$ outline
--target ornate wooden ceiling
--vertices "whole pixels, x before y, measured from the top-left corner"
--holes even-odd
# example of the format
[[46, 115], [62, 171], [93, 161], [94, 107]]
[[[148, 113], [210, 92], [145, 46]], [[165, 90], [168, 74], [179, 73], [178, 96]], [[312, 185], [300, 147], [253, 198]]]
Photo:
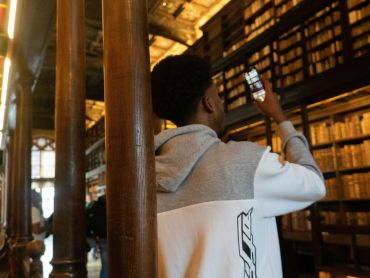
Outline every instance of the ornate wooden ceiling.
[[[34, 108], [34, 128], [41, 129], [53, 129], [54, 125], [55, 57], [56, 48], [55, 11], [55, 0], [44, 1], [40, 0], [23, 0], [19, 39], [20, 43], [19, 54], [24, 57], [24, 62], [30, 72], [35, 78], [33, 98]], [[199, 28], [231, 0], [148, 0], [150, 61], [152, 66], [168, 55], [173, 55], [182, 53], [198, 39], [203, 35]], [[86, 70], [86, 94], [87, 100], [86, 105], [87, 117], [86, 124], [90, 125], [98, 119], [98, 113], [104, 113], [104, 110], [98, 101], [103, 101], [103, 83], [102, 60], [103, 46], [101, 12], [101, 0], [85, 0], [86, 6]]]

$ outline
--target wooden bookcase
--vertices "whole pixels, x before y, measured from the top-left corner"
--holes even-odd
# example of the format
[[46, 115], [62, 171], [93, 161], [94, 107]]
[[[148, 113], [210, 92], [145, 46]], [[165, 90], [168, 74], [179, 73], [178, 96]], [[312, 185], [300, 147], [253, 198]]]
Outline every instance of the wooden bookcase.
[[[284, 239], [294, 243], [296, 252], [310, 253], [313, 257], [317, 271], [337, 272], [341, 268], [333, 267], [335, 259], [342, 259], [341, 264], [349, 266], [360, 275], [364, 265], [368, 268], [370, 249], [370, 133], [370, 70], [370, 0], [247, 0], [243, 1], [231, 1], [202, 28], [204, 35], [192, 48], [192, 52], [207, 58], [211, 62], [214, 74], [213, 79], [225, 104], [227, 126], [230, 139], [253, 141], [263, 145], [271, 145], [274, 152], [280, 153], [280, 140], [275, 133], [276, 126], [262, 116], [253, 105], [244, 82], [243, 73], [251, 66], [255, 66], [264, 76], [269, 78], [296, 128], [304, 133], [311, 143], [312, 152], [324, 172], [328, 196], [310, 208], [283, 217], [280, 221]], [[87, 132], [88, 141], [86, 177], [91, 181], [101, 178], [105, 170], [104, 151], [104, 125], [102, 120]]]
[[[318, 165], [322, 169], [328, 194], [325, 198], [309, 208], [283, 216], [280, 222], [284, 240], [295, 242], [312, 243], [313, 238], [317, 238], [312, 246], [306, 245], [304, 252], [309, 252], [313, 255], [319, 251], [321, 255], [316, 263], [317, 270], [332, 272], [334, 268], [339, 269], [334, 263], [335, 259], [339, 260], [341, 265], [352, 266], [350, 273], [360, 275], [364, 273], [360, 270], [369, 268], [370, 234], [370, 86], [350, 91], [331, 99], [291, 108], [288, 112], [288, 116], [297, 130], [305, 133], [310, 142], [312, 152]], [[276, 133], [276, 125], [267, 123], [263, 119], [229, 131], [229, 139], [240, 141], [246, 140], [255, 142], [262, 145], [270, 145], [275, 153], [281, 154], [281, 142]], [[323, 254], [330, 254], [337, 249], [341, 252], [335, 257], [326, 256]], [[304, 113], [306, 117], [306, 124], [304, 118]]]

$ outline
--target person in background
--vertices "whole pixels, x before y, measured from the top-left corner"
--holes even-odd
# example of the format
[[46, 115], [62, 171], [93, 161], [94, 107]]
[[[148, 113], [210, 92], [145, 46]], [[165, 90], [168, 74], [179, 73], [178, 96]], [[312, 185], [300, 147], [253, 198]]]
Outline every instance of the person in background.
[[263, 114], [274, 119], [278, 126], [278, 132], [283, 143], [282, 149], [287, 161], [281, 162], [277, 154], [270, 152], [270, 147], [263, 147], [251, 142], [222, 142], [219, 138], [225, 133], [224, 120], [224, 105], [218, 94], [218, 89], [213, 83], [210, 65], [204, 60], [196, 56], [188, 55], [180, 55], [166, 58], [156, 65], [151, 74], [153, 109], [158, 117], [172, 121], [178, 128], [166, 130], [155, 136], [155, 164], [157, 187], [159, 277], [210, 277], [214, 278], [235, 277], [265, 278], [282, 277], [279, 243], [275, 217], [305, 208], [325, 195], [325, 189], [323, 177], [310, 152], [306, 138], [295, 130], [291, 122], [287, 119], [269, 82], [265, 82], [266, 99], [256, 104]]
[[42, 206], [42, 201], [41, 194], [34, 190], [32, 190], [31, 193], [31, 206], [32, 228], [32, 232], [34, 240], [38, 240], [43, 241], [47, 232], [49, 230], [43, 215]]
[[101, 195], [97, 201], [93, 201], [88, 205], [86, 213], [87, 231], [88, 242], [91, 247], [97, 247], [100, 255], [102, 268], [101, 267], [100, 278], [108, 278], [108, 260], [107, 241], [106, 218], [106, 195]]

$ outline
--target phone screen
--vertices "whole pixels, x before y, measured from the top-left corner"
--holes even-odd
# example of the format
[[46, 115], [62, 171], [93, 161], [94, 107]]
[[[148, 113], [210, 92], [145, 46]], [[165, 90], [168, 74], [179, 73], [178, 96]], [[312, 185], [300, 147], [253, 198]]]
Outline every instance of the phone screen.
[[262, 80], [261, 80], [257, 71], [255, 68], [251, 68], [248, 72], [245, 73], [245, 78], [249, 88], [250, 93], [251, 93], [254, 100], [263, 102], [265, 99], [265, 91]]

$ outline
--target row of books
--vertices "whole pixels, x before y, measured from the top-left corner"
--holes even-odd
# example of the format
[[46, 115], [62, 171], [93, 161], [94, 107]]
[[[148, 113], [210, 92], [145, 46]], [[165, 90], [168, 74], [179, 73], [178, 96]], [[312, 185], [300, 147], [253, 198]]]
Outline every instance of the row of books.
[[268, 56], [270, 53], [270, 46], [267, 45], [260, 50], [256, 52], [252, 55], [249, 57], [248, 62], [249, 64], [253, 64], [258, 61], [264, 57]]
[[346, 223], [350, 225], [370, 225], [370, 212], [346, 212]]
[[347, 0], [347, 3], [348, 9], [351, 9], [359, 5], [360, 4], [361, 4], [368, 1], [369, 0]]
[[105, 146], [103, 145], [98, 148], [92, 151], [87, 157], [87, 166], [86, 164], [87, 169], [85, 170], [89, 171], [94, 169], [104, 164], [105, 164]]
[[354, 11], [349, 12], [349, 22], [350, 24], [354, 24], [360, 20], [361, 20], [366, 17], [369, 17], [370, 15], [370, 2], [369, 4], [358, 9], [352, 10]]
[[309, 24], [305, 29], [305, 35], [306, 37], [310, 37], [317, 34], [325, 28], [329, 27], [327, 26], [332, 26], [332, 28], [335, 26], [335, 28], [339, 28], [338, 32], [339, 31], [341, 34], [340, 25], [334, 25], [336, 23], [340, 20], [340, 12], [338, 11], [333, 11], [326, 16], [321, 18], [320, 20], [314, 21], [314, 23]]
[[360, 37], [354, 41], [353, 45], [353, 49], [356, 50], [362, 48], [366, 46], [369, 48], [370, 42], [370, 34], [365, 34], [364, 36]]
[[[304, 0], [287, 0], [289, 1], [285, 1], [285, 3], [281, 5], [276, 8], [276, 16], [279, 17], [280, 17], [293, 8], [303, 1]], [[275, 0], [275, 5], [280, 4], [283, 2], [280, 0]]]
[[255, 0], [248, 6], [247, 7], [244, 12], [244, 16], [245, 18], [249, 18], [251, 17], [262, 9], [266, 7], [266, 5], [271, 5], [272, 7], [270, 8], [275, 8], [276, 16], [279, 17], [281, 16], [303, 1], [304, 0], [273, 0], [275, 1], [269, 0]]
[[353, 43], [354, 55], [356, 58], [366, 54], [370, 52], [370, 17], [368, 17], [368, 19], [364, 21], [360, 24], [355, 26], [352, 28], [351, 32], [353, 39]]
[[369, 30], [370, 32], [370, 21], [365, 21], [363, 23], [352, 28], [351, 33], [352, 37], [356, 37], [360, 36], [360, 35], [368, 32]]
[[345, 117], [342, 121], [336, 121], [332, 127], [330, 123], [325, 121], [323, 122], [310, 124], [311, 141], [313, 145], [330, 142], [334, 139], [339, 140], [343, 139], [352, 138], [364, 135], [370, 135], [370, 112], [364, 112], [366, 113], [353, 115]]
[[244, 38], [240, 40], [235, 43], [231, 46], [225, 50], [223, 52], [223, 57], [225, 57], [232, 53], [238, 49], [245, 44], [248, 40], [247, 38]]
[[280, 87], [282, 86], [287, 87], [296, 83], [302, 80], [303, 80], [303, 72], [302, 70], [292, 74], [291, 74], [285, 77], [283, 77], [281, 81], [279, 80], [278, 79], [277, 86]]
[[283, 75], [285, 75], [289, 74], [289, 73], [297, 70], [302, 68], [303, 66], [303, 61], [302, 59], [298, 59], [293, 62], [288, 64], [281, 67], [281, 71]]
[[254, 0], [244, 11], [244, 18], [246, 19], [250, 18], [263, 9], [266, 8], [266, 5], [270, 5], [271, 15], [272, 16], [280, 17], [284, 14], [303, 1], [304, 0], [273, 0], [275, 1], [269, 0]]
[[213, 83], [218, 87], [219, 94], [220, 93], [224, 91], [224, 83], [223, 72], [220, 72], [212, 76]]
[[336, 152], [337, 164], [339, 169], [345, 169], [349, 168], [366, 166], [370, 165], [370, 140], [365, 140], [362, 144], [358, 144], [346, 145], [337, 149]]
[[[366, 49], [364, 49], [356, 50], [354, 53], [354, 58], [358, 58], [367, 54], [370, 52], [370, 48]], [[369, 40], [369, 46], [370, 44], [370, 38]]]
[[364, 113], [345, 117], [342, 121], [338, 121], [334, 123], [334, 136], [337, 140], [356, 137], [358, 136], [370, 134], [370, 112], [366, 112]]
[[[340, 214], [336, 211], [320, 211], [321, 224], [335, 225], [336, 224], [361, 225], [370, 225], [370, 212], [346, 212], [345, 215], [344, 224], [342, 218]], [[304, 210], [302, 211], [295, 212], [283, 217], [282, 220], [282, 224], [283, 230], [288, 230], [290, 229], [294, 231], [311, 231], [311, 223], [309, 219], [310, 215], [310, 210]]]
[[225, 78], [227, 79], [231, 78], [236, 75], [240, 73], [245, 71], [245, 67], [244, 64], [240, 64], [240, 65], [235, 66], [232, 68], [226, 71], [225, 72]]
[[323, 32], [311, 39], [309, 39], [306, 41], [307, 49], [309, 50], [317, 47], [329, 41], [333, 40], [336, 36], [334, 29], [330, 29]]
[[341, 176], [339, 181], [335, 178], [326, 179], [325, 182], [327, 192], [325, 198], [330, 200], [341, 199], [353, 199], [351, 198], [357, 199], [370, 198], [370, 172], [366, 173], [358, 173], [346, 175]]
[[[364, 1], [357, 3], [351, 3], [352, 7], [356, 7], [356, 5], [366, 2], [368, 4], [357, 6], [361, 8], [352, 10], [349, 14], [349, 20], [350, 24], [354, 25], [351, 32], [353, 37], [355, 38], [353, 44], [353, 48], [355, 51], [354, 55], [356, 58], [366, 54], [370, 52], [370, 47], [365, 47], [370, 45], [370, 36], [369, 32], [370, 28], [370, 1]], [[362, 23], [358, 24], [361, 20]]]
[[291, 220], [291, 229], [295, 231], [310, 231], [311, 229], [311, 222], [309, 221], [310, 211], [308, 210], [301, 210], [303, 211], [294, 212], [290, 214]]
[[278, 48], [280, 52], [289, 47], [290, 47], [295, 44], [300, 43], [302, 39], [302, 35], [300, 31], [299, 32], [299, 27], [295, 27], [292, 31], [288, 33], [283, 35], [282, 37], [278, 42]]
[[251, 66], [253, 66], [257, 68], [259, 72], [262, 72], [266, 69], [271, 67], [270, 57], [267, 57], [257, 63], [254, 64], [250, 63]]
[[[333, 6], [329, 6], [319, 12], [313, 17], [306, 22], [303, 35], [308, 38], [307, 43], [308, 50], [315, 49], [321, 45], [340, 37], [342, 33], [340, 22], [340, 14], [337, 2], [331, 5]], [[253, 1], [245, 10], [245, 20], [252, 18], [256, 12], [263, 8], [264, 12], [257, 16], [251, 24], [246, 24], [245, 29], [245, 37], [240, 40], [222, 53], [225, 57], [270, 27], [275, 24], [277, 16], [274, 10], [274, 5], [280, 9], [286, 5], [289, 8], [298, 4], [302, 1], [295, 0], [293, 1], [286, 1], [276, 5], [276, 1]], [[353, 41], [354, 54], [356, 57], [369, 52], [370, 50], [363, 50], [364, 46], [370, 45], [370, 35], [367, 34], [370, 29], [370, 19], [362, 24], [355, 26], [352, 30], [352, 35], [357, 36], [363, 34], [365, 35]], [[291, 30], [296, 33], [290, 36], [283, 35], [287, 38], [279, 40], [279, 47], [278, 51], [280, 52], [289, 47], [300, 42], [303, 40], [299, 25]], [[331, 58], [326, 61], [311, 67], [309, 71], [313, 75], [325, 71], [342, 62]], [[352, 24], [370, 15], [370, 5], [362, 6], [361, 8], [353, 10], [349, 14], [351, 24]], [[328, 53], [315, 53], [312, 59], [313, 63], [330, 56]], [[343, 47], [339, 46], [331, 53], [336, 53], [341, 52]], [[272, 6], [266, 9], [266, 5]], [[284, 63], [284, 57], [281, 61]], [[290, 60], [290, 57], [285, 60]]]
[[[276, 1], [262, 0], [256, 0], [244, 10], [244, 16], [245, 20], [251, 19], [255, 14], [259, 14], [253, 20], [253, 22], [245, 27], [245, 34], [247, 39], [244, 43], [254, 38], [261, 33], [272, 26], [277, 22], [278, 18], [290, 10], [301, 2], [303, 0], [290, 0], [282, 2], [275, 0]], [[261, 13], [262, 8], [265, 10]], [[267, 4], [269, 6], [267, 9]]]
[[244, 13], [244, 18], [247, 19], [251, 17], [267, 5], [272, 3], [274, 1], [270, 0], [254, 0], [249, 6], [245, 8]]
[[241, 84], [239, 85], [230, 91], [229, 90], [228, 97], [230, 98], [234, 97], [244, 92], [245, 92], [245, 85], [243, 84]]
[[282, 218], [282, 228], [283, 230], [304, 231], [310, 231], [311, 229], [311, 224], [309, 220], [310, 212], [309, 210], [304, 210], [300, 211], [294, 212], [288, 215], [284, 215]]
[[[370, 225], [370, 212], [346, 212], [345, 215], [345, 224], [352, 225]], [[320, 214], [321, 218], [321, 223], [324, 224], [340, 224], [342, 223], [342, 219], [339, 213], [334, 211], [321, 211]]]
[[340, 222], [339, 223], [340, 216], [338, 212], [334, 211], [320, 211], [321, 223], [324, 224], [339, 224]]
[[332, 148], [327, 148], [325, 149], [314, 150], [313, 152], [313, 155], [320, 169], [325, 172], [326, 171], [331, 171], [335, 169], [333, 150]]
[[247, 103], [247, 99], [246, 96], [240, 96], [242, 97], [238, 98], [227, 105], [227, 110], [229, 111], [234, 109]]
[[236, 76], [231, 79], [229, 79], [226, 83], [226, 89], [228, 89], [228, 90], [244, 82], [244, 75], [242, 74], [240, 74]]
[[309, 65], [309, 73], [311, 76], [317, 74], [319, 74], [328, 70], [334, 67], [339, 63], [336, 56], [331, 56], [319, 62]]
[[102, 118], [96, 122], [93, 126], [86, 131], [86, 141], [87, 147], [91, 146], [92, 145], [101, 138], [105, 137], [104, 136], [105, 129], [104, 122], [104, 118]]
[[284, 54], [279, 55], [280, 63], [283, 64], [292, 60], [299, 56], [301, 56], [303, 53], [302, 47], [296, 47], [292, 49]]
[[272, 75], [272, 71], [269, 67], [268, 69], [264, 69], [266, 70], [260, 72], [260, 73], [263, 78], [270, 79], [271, 81]]
[[315, 63], [320, 61], [324, 59], [332, 56], [336, 54], [337, 53], [342, 51], [342, 42], [340, 41], [336, 41], [329, 44], [329, 45], [321, 49], [314, 51], [308, 53], [308, 62], [311, 63]]
[[272, 19], [270, 14], [266, 14], [268, 15], [262, 17], [260, 20], [256, 20], [256, 22], [249, 25], [245, 26], [244, 30], [246, 38], [245, 43], [251, 40], [256, 37], [263, 32], [275, 24], [275, 20], [273, 18]]
[[325, 122], [315, 123], [310, 125], [310, 131], [311, 141], [312, 145], [320, 144], [322, 143], [326, 143], [332, 141], [333, 137], [332, 133], [332, 129], [329, 122]]
[[341, 177], [343, 186], [343, 192], [344, 198], [370, 198], [370, 172], [368, 173], [358, 173], [350, 175], [344, 175]]
[[333, 199], [337, 199], [340, 198], [340, 190], [339, 185], [336, 178], [325, 179], [326, 194], [325, 199], [329, 199], [329, 200]]
[[[247, 25], [247, 27], [250, 27], [250, 29], [252, 32], [257, 29], [261, 27], [263, 25], [269, 21], [274, 22], [274, 19], [272, 19], [273, 11], [274, 10], [270, 9], [266, 11], [259, 16], [255, 18], [252, 24]], [[249, 33], [246, 33], [246, 35], [249, 35]], [[247, 18], [246, 18], [247, 20], [249, 19]]]

